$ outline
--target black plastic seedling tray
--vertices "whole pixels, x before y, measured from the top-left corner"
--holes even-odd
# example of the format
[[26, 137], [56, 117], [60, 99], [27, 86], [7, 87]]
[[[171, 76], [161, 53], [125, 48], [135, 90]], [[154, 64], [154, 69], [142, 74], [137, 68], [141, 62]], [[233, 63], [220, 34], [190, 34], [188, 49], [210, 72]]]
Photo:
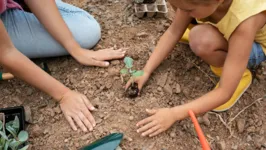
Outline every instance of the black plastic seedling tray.
[[25, 130], [25, 114], [24, 107], [22, 106], [17, 106], [17, 107], [1, 108], [0, 109], [0, 113], [4, 113], [5, 115], [5, 121], [6, 123], [10, 121], [13, 121], [15, 118], [16, 115], [18, 117], [20, 122], [20, 126], [19, 131], [24, 130]]

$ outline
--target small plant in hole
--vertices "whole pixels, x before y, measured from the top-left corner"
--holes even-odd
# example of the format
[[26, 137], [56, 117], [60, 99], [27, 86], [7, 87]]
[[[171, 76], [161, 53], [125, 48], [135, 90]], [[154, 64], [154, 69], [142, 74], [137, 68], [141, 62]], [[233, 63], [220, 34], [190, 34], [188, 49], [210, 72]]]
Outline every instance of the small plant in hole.
[[134, 70], [133, 67], [133, 62], [134, 60], [130, 57], [126, 57], [124, 58], [125, 68], [121, 69], [120, 72], [123, 78], [123, 76], [128, 76], [128, 79], [133, 79], [133, 81], [129, 88], [127, 89], [126, 93], [128, 97], [133, 98], [138, 96], [139, 90], [137, 85], [134, 81], [136, 77], [141, 76], [144, 74], [143, 70]]
[[28, 140], [28, 132], [26, 131], [19, 131], [20, 123], [18, 117], [16, 116], [14, 120], [9, 122], [5, 123], [5, 119], [3, 116], [2, 119], [0, 121], [0, 150], [27, 150], [29, 146], [30, 145], [25, 145], [23, 148], [23, 144]]

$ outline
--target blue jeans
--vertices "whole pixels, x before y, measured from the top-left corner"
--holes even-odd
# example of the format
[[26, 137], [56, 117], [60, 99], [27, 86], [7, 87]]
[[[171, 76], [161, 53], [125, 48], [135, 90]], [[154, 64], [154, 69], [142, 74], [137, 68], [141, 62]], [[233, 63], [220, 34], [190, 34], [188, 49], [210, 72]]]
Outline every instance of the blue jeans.
[[[34, 58], [51, 57], [59, 56], [68, 55], [68, 53], [46, 30], [43, 26], [33, 14], [16, 9], [10, 9], [5, 12], [0, 17], [3, 22], [8, 33], [13, 43], [18, 50], [30, 58]], [[81, 9], [63, 2], [60, 0], [56, 0], [56, 3], [61, 15], [68, 27], [72, 33], [75, 39], [81, 46], [81, 47], [89, 49], [96, 45], [100, 39], [101, 35], [101, 30], [99, 25], [97, 21], [89, 14], [85, 11]]]
[[248, 64], [248, 68], [253, 68], [257, 67], [260, 63], [266, 60], [266, 56], [260, 44], [255, 42], [254, 41], [252, 48], [251, 54], [250, 55]]

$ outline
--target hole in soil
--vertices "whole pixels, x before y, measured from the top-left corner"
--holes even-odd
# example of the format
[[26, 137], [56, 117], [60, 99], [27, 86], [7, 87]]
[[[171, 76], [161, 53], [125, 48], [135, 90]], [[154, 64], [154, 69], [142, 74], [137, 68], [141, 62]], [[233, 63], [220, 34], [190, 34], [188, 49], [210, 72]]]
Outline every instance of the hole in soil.
[[157, 5], [158, 11], [161, 12], [166, 12], [166, 6], [164, 5]]
[[126, 96], [130, 98], [134, 98], [138, 96], [139, 91], [137, 83], [132, 83], [134, 84], [131, 84], [129, 88], [128, 88], [126, 92]]
[[147, 10], [150, 12], [155, 12], [156, 10], [156, 6], [153, 4], [148, 4], [147, 6]]
[[143, 4], [144, 3], [153, 3], [157, 0], [144, 0]]

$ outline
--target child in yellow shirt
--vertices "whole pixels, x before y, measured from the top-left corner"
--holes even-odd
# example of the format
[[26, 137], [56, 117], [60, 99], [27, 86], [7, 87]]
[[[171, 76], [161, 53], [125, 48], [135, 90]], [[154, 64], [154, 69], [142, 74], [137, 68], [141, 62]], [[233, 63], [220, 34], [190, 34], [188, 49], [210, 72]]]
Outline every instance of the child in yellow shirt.
[[[211, 110], [220, 112], [225, 111], [232, 107], [247, 89], [250, 85], [252, 80], [251, 72], [246, 68], [251, 68], [259, 64], [266, 59], [266, 1], [264, 0], [168, 0], [176, 9], [175, 17], [171, 25], [160, 39], [153, 53], [144, 67], [144, 75], [133, 80], [138, 84], [138, 88], [141, 90], [143, 86], [149, 78], [152, 73], [174, 48], [177, 42], [185, 35], [189, 34], [189, 44], [193, 52], [211, 66], [211, 70], [217, 75], [221, 77], [219, 82], [215, 89], [200, 97], [186, 104], [170, 108], [166, 108], [146, 110], [151, 116], [137, 123], [138, 132], [145, 136], [154, 136], [168, 129], [174, 122], [188, 117], [188, 110], [192, 110], [197, 114], [203, 113]], [[192, 19], [196, 19], [200, 24], [194, 27], [190, 31], [187, 29]], [[131, 84], [128, 81], [126, 88]]]

